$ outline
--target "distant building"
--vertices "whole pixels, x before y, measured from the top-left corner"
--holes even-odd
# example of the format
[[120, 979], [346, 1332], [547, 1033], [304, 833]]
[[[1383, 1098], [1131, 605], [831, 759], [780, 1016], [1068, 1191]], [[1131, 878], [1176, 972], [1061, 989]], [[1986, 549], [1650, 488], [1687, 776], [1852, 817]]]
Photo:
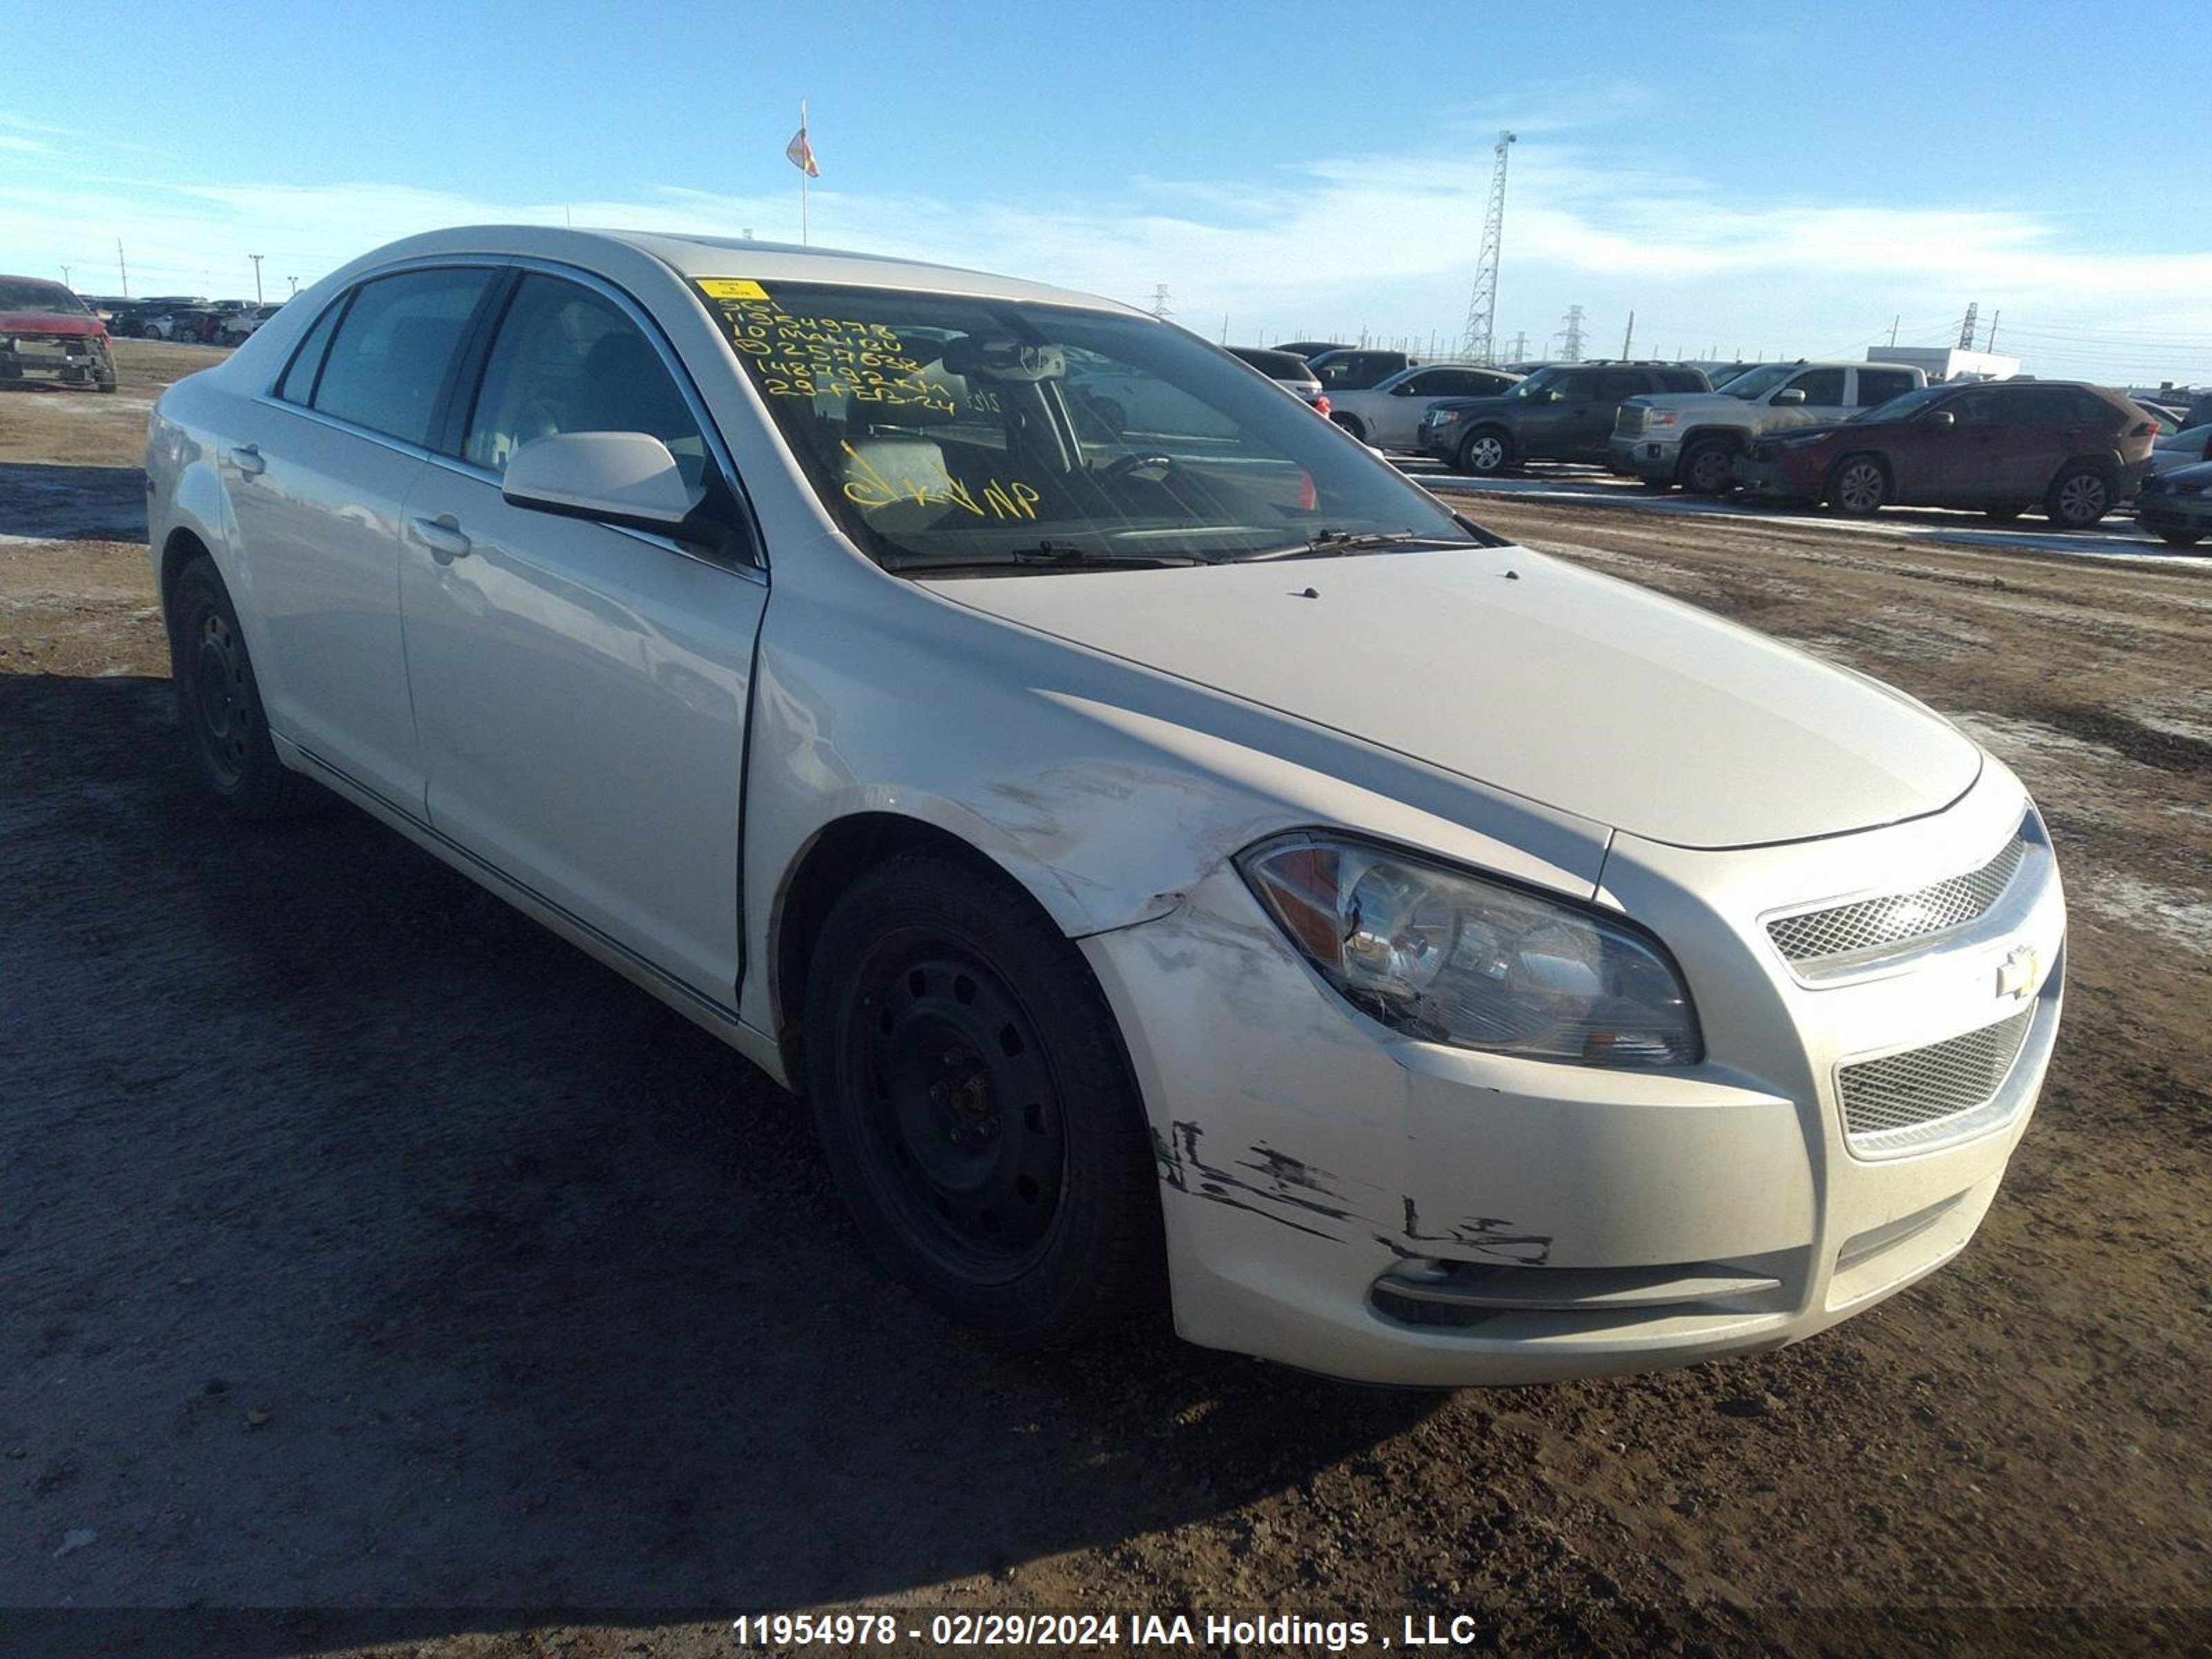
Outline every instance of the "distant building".
[[1931, 383], [1956, 380], [1997, 380], [2011, 379], [2021, 373], [2021, 360], [2009, 356], [1953, 348], [1869, 347], [1865, 360], [1920, 368]]

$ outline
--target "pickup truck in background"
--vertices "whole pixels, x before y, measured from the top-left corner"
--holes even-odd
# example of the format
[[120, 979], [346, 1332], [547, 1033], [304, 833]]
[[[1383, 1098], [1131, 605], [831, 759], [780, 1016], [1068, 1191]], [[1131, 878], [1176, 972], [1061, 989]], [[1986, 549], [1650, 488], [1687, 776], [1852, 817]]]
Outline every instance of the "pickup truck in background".
[[1639, 396], [1621, 405], [1608, 447], [1607, 465], [1614, 473], [1639, 477], [1650, 488], [1665, 489], [1678, 484], [1697, 494], [1721, 494], [1731, 488], [1734, 463], [1759, 437], [1793, 427], [1838, 422], [1926, 384], [1924, 371], [1899, 364], [1801, 362], [1754, 366], [1713, 392]]

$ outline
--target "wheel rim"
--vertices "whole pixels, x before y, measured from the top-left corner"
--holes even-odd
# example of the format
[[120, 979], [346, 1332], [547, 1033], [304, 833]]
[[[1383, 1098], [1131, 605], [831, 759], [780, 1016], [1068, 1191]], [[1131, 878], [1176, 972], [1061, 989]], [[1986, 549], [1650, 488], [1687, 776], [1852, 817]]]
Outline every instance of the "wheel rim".
[[191, 672], [197, 737], [211, 775], [223, 788], [234, 787], [243, 777], [251, 750], [252, 702], [245, 655], [228, 620], [217, 611], [206, 611], [198, 630]]
[[1693, 486], [1701, 490], [1717, 490], [1725, 481], [1728, 474], [1729, 458], [1720, 451], [1707, 449], [1699, 452], [1692, 458], [1691, 481]]
[[1870, 510], [1881, 504], [1883, 490], [1883, 481], [1879, 469], [1869, 463], [1859, 463], [1846, 468], [1839, 477], [1837, 495], [1845, 508], [1858, 511]]
[[970, 1281], [1004, 1281], [1031, 1266], [1049, 1244], [1065, 1181], [1068, 1150], [1063, 1112], [1042, 1040], [1018, 999], [992, 969], [945, 940], [929, 939], [889, 944], [872, 953], [858, 981], [862, 988], [848, 1051], [867, 1119], [860, 1152], [871, 1182], [908, 1237], [941, 1267]]
[[1504, 452], [1502, 441], [1492, 435], [1476, 438], [1470, 443], [1468, 453], [1471, 465], [1476, 471], [1487, 472], [1497, 471], [1503, 463]]
[[2101, 516], [2106, 507], [2107, 493], [2104, 480], [2093, 474], [2083, 473], [2069, 479], [2061, 488], [2059, 494], [2060, 514], [2069, 522], [2086, 523]]

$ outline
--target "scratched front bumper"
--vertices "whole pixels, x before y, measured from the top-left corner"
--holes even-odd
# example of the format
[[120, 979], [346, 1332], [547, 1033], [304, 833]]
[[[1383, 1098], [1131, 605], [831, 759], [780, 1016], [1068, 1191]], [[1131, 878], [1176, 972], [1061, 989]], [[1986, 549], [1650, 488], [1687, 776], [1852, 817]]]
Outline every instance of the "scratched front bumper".
[[[1995, 961], [2025, 938], [2052, 964], [2063, 959], [2063, 911], [2054, 871], [2035, 902], [1899, 971], [1862, 983], [1808, 989], [1758, 938], [1756, 917], [1778, 904], [1893, 880], [1896, 868], [1956, 862], [2017, 822], [2026, 797], [2001, 769], [1949, 812], [1912, 824], [1795, 847], [1714, 854], [1619, 842], [1607, 889], [1669, 940], [1698, 997], [1711, 1054], [1701, 1066], [1664, 1074], [1548, 1065], [1408, 1040], [1366, 1019], [1326, 990], [1226, 868], [1198, 885], [1170, 916], [1082, 942], [1127, 1035], [1159, 1158], [1177, 1328], [1188, 1339], [1351, 1379], [1440, 1386], [1523, 1382], [1673, 1366], [1799, 1340], [1907, 1285], [1963, 1248], [1989, 1206], [2039, 1088], [2058, 1019], [2057, 970], [2043, 984], [2034, 1034], [2007, 1085], [2008, 1112], [1993, 1131], [1924, 1155], [1867, 1163], [1847, 1150], [1832, 1091], [1836, 1066], [1866, 1051], [1956, 1034], [1991, 1017]], [[1406, 1321], [1376, 1282], [1434, 1262], [1491, 1268], [1524, 1285], [1552, 1269], [1583, 1270], [1561, 1284], [1665, 1269], [1756, 1274], [1769, 1288], [1657, 1305], [1490, 1314], [1450, 1328]]]

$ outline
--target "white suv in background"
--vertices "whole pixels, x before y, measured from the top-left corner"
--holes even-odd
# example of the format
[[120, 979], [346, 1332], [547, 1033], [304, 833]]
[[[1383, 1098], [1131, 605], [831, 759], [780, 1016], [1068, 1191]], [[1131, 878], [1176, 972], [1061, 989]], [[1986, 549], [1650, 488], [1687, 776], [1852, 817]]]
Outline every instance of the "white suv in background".
[[1651, 395], [1629, 400], [1619, 410], [1607, 455], [1610, 471], [1639, 477], [1656, 489], [1680, 484], [1696, 494], [1722, 494], [1729, 489], [1734, 462], [1758, 437], [1786, 428], [1842, 421], [1926, 384], [1925, 373], [1917, 368], [1873, 362], [1800, 362], [1755, 366], [1709, 393]]

